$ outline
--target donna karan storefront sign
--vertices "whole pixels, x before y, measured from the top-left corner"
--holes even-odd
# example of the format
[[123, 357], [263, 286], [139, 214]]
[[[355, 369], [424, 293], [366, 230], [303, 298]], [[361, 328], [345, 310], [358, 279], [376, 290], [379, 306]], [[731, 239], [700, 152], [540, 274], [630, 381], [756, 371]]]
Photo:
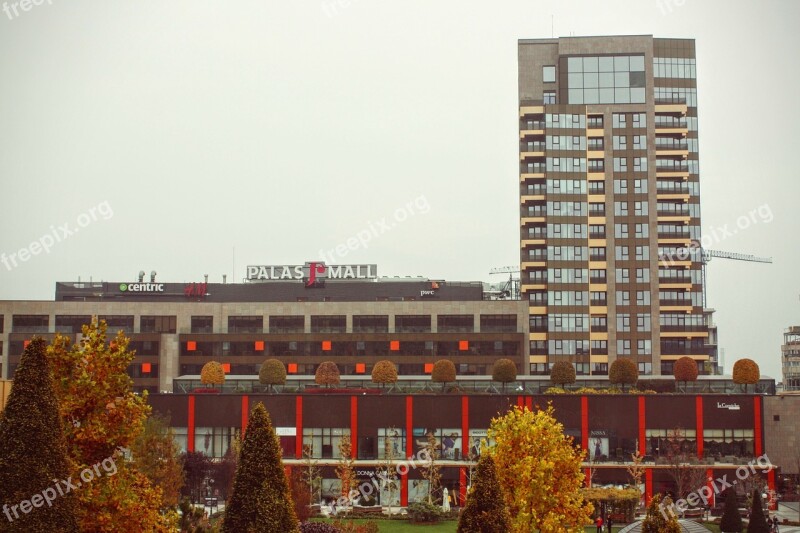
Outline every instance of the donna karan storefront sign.
[[247, 267], [247, 280], [256, 282], [267, 281], [305, 281], [307, 286], [311, 286], [321, 280], [368, 280], [377, 278], [377, 265], [373, 264], [341, 265], [327, 265], [321, 262], [308, 262], [303, 265], [251, 265]]

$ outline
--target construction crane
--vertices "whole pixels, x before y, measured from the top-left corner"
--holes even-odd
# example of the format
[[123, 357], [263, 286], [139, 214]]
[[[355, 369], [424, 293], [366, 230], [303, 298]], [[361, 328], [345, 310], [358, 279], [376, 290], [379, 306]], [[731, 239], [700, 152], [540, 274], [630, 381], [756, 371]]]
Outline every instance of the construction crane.
[[771, 263], [773, 262], [772, 258], [763, 257], [747, 254], [728, 252], [701, 248], [702, 266], [703, 290], [703, 308], [707, 307], [706, 302], [707, 302], [706, 295], [707, 286], [706, 267], [712, 258], [720, 258], [727, 259], [750, 262], [767, 263]]
[[[519, 277], [520, 269], [518, 266], [505, 266], [501, 267], [497, 267], [490, 269], [490, 274], [509, 274], [509, 278], [501, 291], [504, 295], [507, 294], [510, 299], [516, 300], [520, 299], [520, 281]], [[515, 279], [514, 274], [518, 274]]]

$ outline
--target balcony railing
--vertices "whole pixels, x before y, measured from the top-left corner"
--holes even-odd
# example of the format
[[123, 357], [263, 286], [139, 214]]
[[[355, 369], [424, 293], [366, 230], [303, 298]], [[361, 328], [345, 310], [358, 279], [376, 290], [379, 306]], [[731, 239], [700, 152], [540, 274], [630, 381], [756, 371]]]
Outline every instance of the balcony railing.
[[689, 170], [688, 165], [656, 165], [656, 172], [688, 172]]
[[521, 169], [522, 173], [544, 173], [546, 170], [546, 164], [528, 164], [522, 166]]
[[675, 284], [682, 283], [680, 284], [692, 283], [691, 277], [686, 276], [684, 277], [659, 277], [659, 283], [666, 284], [672, 283]]
[[660, 299], [659, 301], [660, 305], [665, 306], [693, 306], [691, 299]]
[[526, 130], [543, 130], [545, 127], [545, 121], [525, 121], [521, 123], [521, 129]]
[[689, 232], [658, 232], [658, 238], [686, 238], [686, 239], [690, 238]]
[[664, 104], [686, 104], [687, 102], [686, 97], [661, 97], [655, 99], [655, 105]]
[[661, 117], [657, 117], [655, 120], [655, 128], [688, 128], [687, 120], [681, 120], [669, 119]]
[[685, 142], [664, 142], [657, 139], [655, 143], [656, 150], [688, 150], [688, 144]]
[[602, 129], [604, 126], [603, 119], [593, 118], [588, 118], [587, 123], [587, 128], [592, 129]]
[[590, 232], [589, 234], [589, 238], [594, 239], [599, 239], [606, 238], [606, 234], [607, 235], [605, 231], [601, 232]]
[[662, 194], [689, 194], [689, 189], [688, 185], [684, 184], [678, 185], [669, 185], [669, 186], [660, 183], [657, 187], [657, 193]]
[[689, 215], [688, 207], [684, 209], [657, 209], [657, 216], [685, 216]]
[[538, 184], [530, 185], [522, 189], [522, 195], [542, 195], [546, 194], [546, 186]]
[[590, 283], [596, 283], [603, 284], [607, 282], [607, 278], [605, 277], [590, 277]]
[[605, 261], [607, 257], [606, 254], [590, 254], [589, 259], [591, 261]]
[[525, 143], [520, 143], [520, 152], [540, 152], [546, 150], [546, 144], [543, 142], [529, 142]]

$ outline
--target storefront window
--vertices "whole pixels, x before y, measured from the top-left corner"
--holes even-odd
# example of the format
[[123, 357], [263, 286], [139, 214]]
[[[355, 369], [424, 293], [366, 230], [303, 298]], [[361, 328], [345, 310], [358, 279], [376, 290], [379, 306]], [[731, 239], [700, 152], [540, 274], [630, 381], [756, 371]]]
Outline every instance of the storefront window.
[[704, 429], [703, 436], [704, 454], [709, 457], [714, 457], [720, 459], [725, 456], [748, 457], [754, 454], [754, 429]]
[[303, 428], [303, 446], [310, 446], [312, 458], [322, 458], [326, 459], [333, 458], [341, 458], [341, 453], [339, 449], [342, 438], [350, 438], [350, 430], [346, 428]]

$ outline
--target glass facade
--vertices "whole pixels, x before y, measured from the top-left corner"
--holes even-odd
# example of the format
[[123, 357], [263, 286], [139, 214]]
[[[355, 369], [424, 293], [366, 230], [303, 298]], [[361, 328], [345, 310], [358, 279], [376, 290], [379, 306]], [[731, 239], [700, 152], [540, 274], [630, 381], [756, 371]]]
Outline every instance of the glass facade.
[[644, 55], [616, 55], [610, 56], [567, 57], [568, 77], [568, 104], [610, 104], [645, 103], [646, 99], [645, 87], [646, 85]]

